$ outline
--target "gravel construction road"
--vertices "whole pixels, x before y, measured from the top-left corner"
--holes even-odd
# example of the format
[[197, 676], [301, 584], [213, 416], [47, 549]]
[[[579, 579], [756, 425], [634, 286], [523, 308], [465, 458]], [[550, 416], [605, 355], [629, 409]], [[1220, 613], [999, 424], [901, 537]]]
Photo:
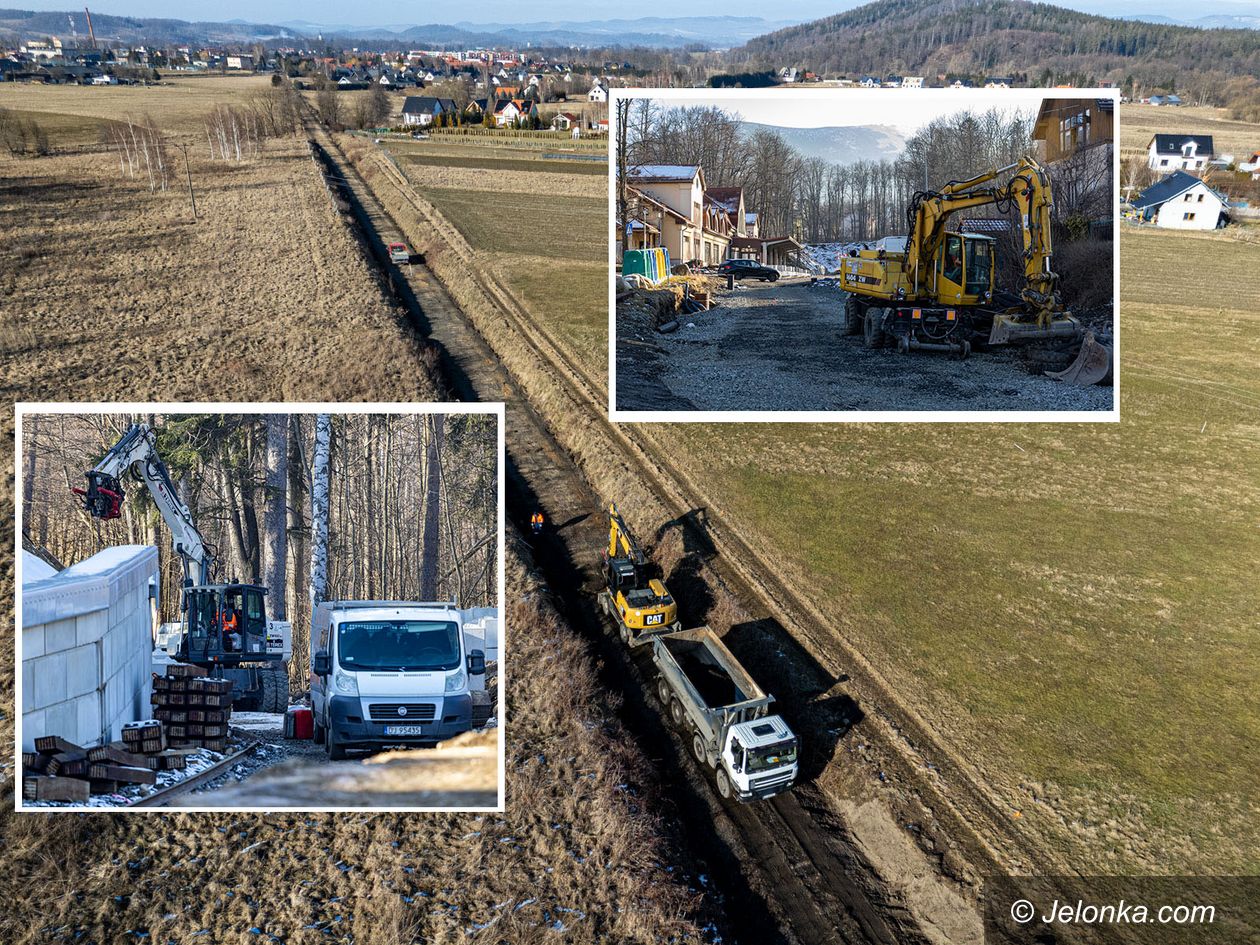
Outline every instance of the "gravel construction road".
[[902, 355], [892, 348], [868, 350], [860, 337], [842, 335], [843, 292], [829, 287], [813, 287], [804, 280], [772, 284], [742, 284], [719, 296], [719, 304], [705, 313], [680, 318], [680, 329], [670, 334], [655, 334], [648, 342], [617, 345], [617, 408], [621, 410], [793, 411], [1110, 410], [1114, 394], [1113, 386], [1074, 387], [1031, 372], [1019, 348], [999, 348], [960, 361], [942, 352], [920, 351]]

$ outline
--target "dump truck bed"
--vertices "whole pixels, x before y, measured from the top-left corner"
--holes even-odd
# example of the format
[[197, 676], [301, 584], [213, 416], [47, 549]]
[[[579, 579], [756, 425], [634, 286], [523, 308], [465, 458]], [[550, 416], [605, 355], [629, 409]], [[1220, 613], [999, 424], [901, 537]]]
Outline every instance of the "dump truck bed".
[[717, 635], [707, 625], [697, 628], [658, 635], [653, 638], [654, 659], [676, 690], [681, 688], [695, 703], [697, 708], [710, 711], [733, 705], [767, 698], [766, 694], [740, 664]]

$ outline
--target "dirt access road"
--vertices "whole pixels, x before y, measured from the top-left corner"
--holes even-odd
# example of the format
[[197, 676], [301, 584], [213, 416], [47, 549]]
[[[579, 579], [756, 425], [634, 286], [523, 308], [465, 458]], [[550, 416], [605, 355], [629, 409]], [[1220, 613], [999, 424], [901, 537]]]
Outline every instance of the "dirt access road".
[[707, 312], [681, 318], [679, 330], [617, 347], [617, 408], [622, 410], [801, 411], [910, 410], [1109, 410], [1112, 405], [1112, 386], [1072, 387], [1031, 372], [1018, 349], [995, 349], [961, 361], [941, 352], [920, 351], [902, 355], [890, 348], [867, 350], [861, 337], [843, 335], [843, 291], [802, 280], [786, 280], [776, 283], [742, 283], [719, 296], [719, 304]]
[[[565, 619], [587, 631], [606, 667], [608, 688], [624, 697], [622, 720], [651, 754], [669, 768], [670, 798], [676, 810], [680, 844], [694, 860], [682, 867], [707, 877], [722, 897], [728, 924], [719, 931], [729, 941], [806, 945], [914, 943], [931, 940], [875, 876], [862, 853], [829, 823], [832, 813], [808, 784], [762, 805], [723, 804], [704, 775], [688, 758], [685, 745], [668, 731], [664, 712], [596, 608], [594, 592], [600, 585], [600, 549], [608, 537], [602, 503], [498, 357], [423, 264], [397, 268], [382, 260], [394, 286], [428, 336], [442, 346], [441, 365], [451, 392], [462, 399], [502, 399], [508, 402], [506, 421], [508, 502], [520, 527], [531, 509], [542, 509], [554, 527], [533, 550]], [[402, 232], [337, 146], [317, 124], [306, 125], [330, 175], [372, 245], [384, 245]], [[377, 187], [401, 187], [401, 181], [384, 177]]]

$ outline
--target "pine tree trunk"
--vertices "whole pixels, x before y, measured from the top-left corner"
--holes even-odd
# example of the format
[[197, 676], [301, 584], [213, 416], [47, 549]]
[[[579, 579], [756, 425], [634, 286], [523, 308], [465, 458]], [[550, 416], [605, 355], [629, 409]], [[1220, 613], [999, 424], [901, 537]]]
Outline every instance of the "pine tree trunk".
[[433, 601], [437, 596], [440, 543], [440, 475], [441, 455], [444, 438], [444, 415], [433, 414], [428, 417], [430, 427], [425, 461], [427, 486], [420, 571], [421, 577], [420, 596], [423, 601]]

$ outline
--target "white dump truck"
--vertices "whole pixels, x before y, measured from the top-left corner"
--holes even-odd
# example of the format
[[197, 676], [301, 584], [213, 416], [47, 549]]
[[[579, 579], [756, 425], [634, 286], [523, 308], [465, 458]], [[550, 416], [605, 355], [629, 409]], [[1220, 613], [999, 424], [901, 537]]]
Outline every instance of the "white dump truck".
[[693, 629], [662, 632], [638, 639], [653, 647], [653, 660], [659, 672], [657, 693], [675, 727], [691, 735], [691, 748], [696, 759], [713, 770], [718, 791], [725, 798], [735, 797], [742, 801], [771, 797], [790, 789], [798, 774], [798, 740], [784, 719], [769, 712], [774, 698], [764, 692], [708, 626]]

